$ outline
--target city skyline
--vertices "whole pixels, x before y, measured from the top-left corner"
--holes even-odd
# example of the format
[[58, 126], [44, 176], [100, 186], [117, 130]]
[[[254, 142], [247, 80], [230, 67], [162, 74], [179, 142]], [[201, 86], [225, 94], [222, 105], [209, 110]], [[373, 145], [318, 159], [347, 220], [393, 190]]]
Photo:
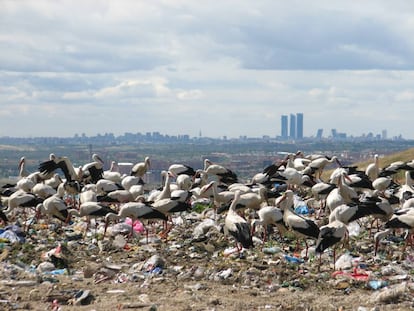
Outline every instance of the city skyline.
[[333, 127], [352, 136], [388, 129], [389, 137], [401, 136], [414, 139], [411, 125], [414, 112], [414, 27], [411, 3], [404, 1], [368, 0], [358, 4], [344, 0], [300, 2], [269, 1], [252, 2], [247, 0], [204, 3], [189, 0], [153, 1], [105, 1], [59, 2], [47, 0], [31, 1], [16, 1], [6, 0], [1, 2], [0, 19], [0, 136], [49, 136], [68, 137], [77, 132], [92, 136], [98, 133], [161, 132], [176, 135], [184, 133], [196, 138], [200, 130], [205, 137], [274, 136], [279, 133], [278, 117], [286, 110], [299, 111], [307, 116], [303, 137], [315, 136], [320, 127], [328, 134]]
[[[340, 132], [334, 128], [324, 132], [324, 129], [320, 128], [314, 135], [293, 138], [288, 135], [287, 136], [283, 136], [278, 133], [274, 135], [266, 135], [254, 136], [240, 135], [236, 137], [227, 137], [225, 134], [217, 137], [203, 136], [201, 132], [194, 136], [187, 133], [174, 134], [166, 133], [162, 133], [158, 131], [136, 132], [127, 132], [115, 135], [114, 133], [108, 132], [98, 133], [94, 135], [88, 135], [85, 133], [74, 133], [68, 136], [0, 136], [0, 141], [25, 140], [49, 138], [52, 139], [71, 139], [94, 138], [103, 138], [107, 137], [111, 139], [115, 139], [121, 137], [133, 137], [141, 139], [161, 140], [166, 139], [186, 141], [196, 139], [233, 140], [236, 139], [270, 139], [282, 141], [290, 140], [313, 139], [317, 140], [324, 139], [370, 139], [380, 139], [384, 140], [389, 139], [393, 140], [397, 139], [412, 140], [401, 135], [390, 137], [388, 137], [388, 132], [385, 128], [379, 133], [370, 132], [357, 135], [352, 135], [346, 132]], [[287, 119], [287, 115], [281, 115], [281, 121], [285, 116]], [[282, 127], [280, 131], [284, 131]], [[324, 135], [325, 132], [329, 133]]]

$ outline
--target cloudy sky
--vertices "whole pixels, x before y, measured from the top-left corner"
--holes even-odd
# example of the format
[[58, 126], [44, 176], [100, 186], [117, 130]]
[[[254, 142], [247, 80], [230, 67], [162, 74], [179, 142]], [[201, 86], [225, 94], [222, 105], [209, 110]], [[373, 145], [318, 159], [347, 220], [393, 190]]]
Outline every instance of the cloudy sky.
[[389, 137], [400, 135], [414, 140], [414, 2], [403, 0], [369, 0], [359, 1], [337, 0], [290, 1], [278, 0], [232, 0], [210, 1], [178, 0], [85, 0], [79, 1], [31, 0], [0, 0], [0, 136], [53, 136], [70, 137], [77, 133], [89, 136], [107, 133], [121, 134], [156, 131], [172, 135], [184, 134], [214, 137], [237, 137], [244, 135], [255, 137], [280, 135], [280, 118], [282, 114], [304, 112], [304, 136], [314, 136], [318, 128], [323, 128], [325, 137], [334, 128], [349, 135], [378, 134], [386, 128]]

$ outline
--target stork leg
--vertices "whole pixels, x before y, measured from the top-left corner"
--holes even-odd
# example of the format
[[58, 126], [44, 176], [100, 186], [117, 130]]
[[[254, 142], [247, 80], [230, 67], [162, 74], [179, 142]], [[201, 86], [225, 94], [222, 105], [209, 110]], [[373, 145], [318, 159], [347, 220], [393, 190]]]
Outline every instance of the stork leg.
[[306, 239], [304, 240], [306, 248], [305, 255], [305, 259], [308, 259], [308, 245]]
[[379, 245], [379, 240], [377, 240], [376, 242], [375, 240], [374, 254], [375, 257], [377, 254], [378, 249]]
[[84, 236], [85, 238], [90, 227], [91, 220], [89, 216], [87, 218], [87, 225], [85, 229]]
[[263, 243], [265, 243], [267, 241], [268, 233], [267, 226], [264, 227], [263, 239]]
[[349, 233], [347, 228], [345, 231], [345, 232], [343, 240], [343, 248], [347, 247], [345, 248], [349, 249], [350, 245], [349, 240]]
[[[168, 234], [171, 230], [173, 228], [173, 224], [170, 225], [172, 226], [168, 226], [168, 221], [164, 221], [164, 230], [160, 233], [160, 237], [166, 239], [168, 238]], [[168, 217], [171, 219], [171, 216]]]
[[318, 272], [320, 272], [320, 270], [322, 263], [322, 253], [319, 253], [319, 259]]
[[380, 219], [376, 218], [375, 219], [374, 218], [370, 224], [369, 235], [370, 239], [372, 236], [372, 229], [376, 220], [377, 224], [377, 231], [379, 231], [379, 220]]
[[146, 237], [146, 244], [150, 243], [149, 242], [149, 237], [148, 239], [149, 234], [148, 229], [144, 226], [145, 233]]
[[107, 229], [109, 222], [107, 221], [105, 221], [105, 225], [104, 230], [103, 239], [106, 235]]
[[403, 255], [405, 252], [405, 250], [407, 247], [409, 243], [411, 247], [413, 246], [412, 242], [413, 238], [413, 233], [409, 232], [407, 236], [405, 244], [402, 253], [403, 251]]

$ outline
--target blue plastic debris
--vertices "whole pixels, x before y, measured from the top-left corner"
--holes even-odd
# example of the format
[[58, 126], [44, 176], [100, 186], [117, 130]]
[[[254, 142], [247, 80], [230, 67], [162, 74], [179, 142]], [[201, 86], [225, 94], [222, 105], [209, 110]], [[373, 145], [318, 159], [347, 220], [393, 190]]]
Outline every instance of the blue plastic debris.
[[151, 271], [152, 274], [162, 274], [163, 270], [161, 267], [157, 266], [158, 267], [153, 268]]
[[368, 286], [372, 289], [376, 290], [386, 286], [389, 284], [385, 281], [381, 280], [372, 280], [368, 282]]
[[295, 212], [298, 214], [310, 214], [314, 213], [314, 209], [310, 208], [307, 207], [309, 206], [304, 205], [300, 205], [295, 208]]
[[294, 264], [304, 263], [304, 260], [300, 258], [295, 257], [287, 255], [285, 255], [284, 258], [290, 263], [296, 263]]
[[57, 269], [50, 271], [45, 271], [44, 274], [56, 275], [60, 275], [67, 274], [67, 269], [65, 268], [63, 269]]

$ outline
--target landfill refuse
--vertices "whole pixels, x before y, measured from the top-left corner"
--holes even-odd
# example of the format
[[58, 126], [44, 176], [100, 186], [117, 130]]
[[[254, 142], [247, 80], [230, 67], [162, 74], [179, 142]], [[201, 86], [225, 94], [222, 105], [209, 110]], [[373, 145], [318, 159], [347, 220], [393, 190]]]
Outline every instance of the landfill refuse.
[[371, 280], [368, 282], [368, 286], [372, 289], [376, 290], [382, 288], [382, 287], [386, 287], [388, 284], [388, 282], [381, 280]]
[[408, 283], [404, 282], [403, 283], [383, 288], [383, 289], [377, 292], [373, 293], [370, 299], [371, 302], [382, 303], [389, 303], [396, 300], [397, 299], [403, 295], [407, 290], [407, 284]]

